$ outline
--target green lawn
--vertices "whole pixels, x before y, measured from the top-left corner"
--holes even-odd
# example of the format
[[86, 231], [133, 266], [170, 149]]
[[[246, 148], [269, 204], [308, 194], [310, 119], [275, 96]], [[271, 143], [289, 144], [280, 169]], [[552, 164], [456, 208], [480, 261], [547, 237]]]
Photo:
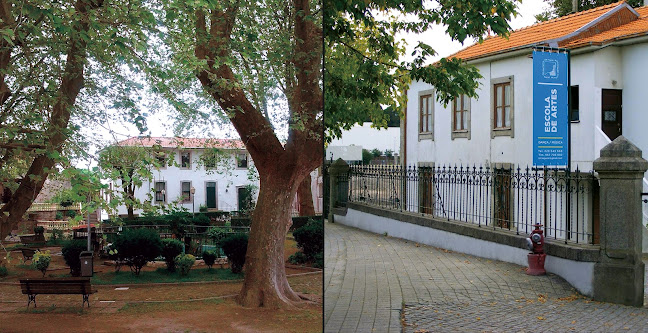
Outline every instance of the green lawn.
[[165, 268], [159, 268], [155, 271], [142, 271], [139, 276], [135, 276], [127, 267], [123, 267], [121, 272], [115, 272], [96, 274], [91, 280], [93, 284], [126, 284], [149, 283], [165, 283], [184, 282], [207, 281], [229, 280], [242, 279], [244, 274], [233, 274], [230, 269], [213, 268], [210, 270], [207, 268], [192, 269], [186, 276], [180, 276], [178, 272], [172, 273], [168, 272]]

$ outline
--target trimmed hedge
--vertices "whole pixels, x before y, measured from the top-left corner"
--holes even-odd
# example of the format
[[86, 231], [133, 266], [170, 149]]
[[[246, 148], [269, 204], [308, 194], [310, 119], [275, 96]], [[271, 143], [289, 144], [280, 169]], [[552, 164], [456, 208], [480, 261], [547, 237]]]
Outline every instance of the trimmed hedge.
[[129, 229], [120, 234], [115, 241], [115, 248], [117, 249], [119, 257], [125, 260], [135, 275], [139, 275], [142, 267], [145, 266], [148, 261], [152, 261], [161, 254], [162, 248], [162, 243], [158, 234], [156, 231], [148, 229]]
[[324, 228], [323, 221], [310, 219], [305, 225], [295, 230], [293, 234], [298, 247], [299, 247], [307, 258], [313, 259], [317, 253], [323, 252], [324, 246]]
[[65, 262], [70, 268], [70, 274], [73, 276], [79, 276], [81, 267], [80, 253], [87, 250], [87, 241], [80, 239], [76, 239], [65, 242], [62, 248], [62, 252]]
[[164, 257], [168, 272], [175, 272], [176, 268], [175, 261], [176, 256], [182, 254], [183, 248], [183, 244], [181, 241], [174, 239], [162, 239], [162, 256]]
[[229, 261], [232, 273], [240, 273], [242, 269], [245, 262], [245, 257], [247, 250], [248, 239], [248, 235], [243, 233], [236, 233], [228, 236], [222, 241], [222, 248]]

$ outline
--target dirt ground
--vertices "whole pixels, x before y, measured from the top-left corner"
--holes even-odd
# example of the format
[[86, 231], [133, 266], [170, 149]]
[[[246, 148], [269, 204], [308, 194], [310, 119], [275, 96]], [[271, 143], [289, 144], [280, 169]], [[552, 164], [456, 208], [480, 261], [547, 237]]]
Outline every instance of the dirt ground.
[[[36, 296], [37, 308], [26, 308], [27, 296], [22, 294], [17, 283], [19, 278], [43, 276], [39, 272], [19, 263], [20, 252], [13, 252], [9, 276], [0, 280], [0, 332], [190, 332], [321, 332], [323, 327], [322, 308], [323, 272], [297, 267], [287, 267], [290, 285], [294, 290], [310, 299], [297, 308], [288, 310], [250, 309], [238, 306], [233, 299], [241, 287], [241, 282], [203, 282], [155, 285], [130, 285], [126, 289], [113, 285], [94, 285], [98, 292], [90, 296], [91, 308], [81, 308], [82, 295], [40, 295]], [[48, 275], [61, 275], [70, 272], [60, 256], [54, 254]], [[102, 265], [103, 260], [96, 260], [94, 272], [112, 272], [115, 267]], [[286, 258], [295, 251], [293, 244], [287, 241]], [[53, 254], [60, 252], [60, 248], [50, 248]], [[154, 265], [145, 270], [156, 270]]]

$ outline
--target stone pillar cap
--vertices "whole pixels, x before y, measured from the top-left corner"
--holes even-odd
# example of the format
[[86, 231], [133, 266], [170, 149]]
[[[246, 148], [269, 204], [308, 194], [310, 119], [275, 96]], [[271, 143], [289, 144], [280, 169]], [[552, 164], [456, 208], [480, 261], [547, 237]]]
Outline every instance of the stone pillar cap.
[[648, 168], [648, 161], [642, 158], [642, 151], [623, 136], [620, 136], [600, 150], [600, 157], [593, 162], [593, 166], [596, 171], [638, 171], [645, 172]]
[[329, 169], [330, 172], [341, 172], [339, 171], [346, 172], [350, 168], [349, 166], [343, 159], [339, 158], [334, 162], [332, 163]]

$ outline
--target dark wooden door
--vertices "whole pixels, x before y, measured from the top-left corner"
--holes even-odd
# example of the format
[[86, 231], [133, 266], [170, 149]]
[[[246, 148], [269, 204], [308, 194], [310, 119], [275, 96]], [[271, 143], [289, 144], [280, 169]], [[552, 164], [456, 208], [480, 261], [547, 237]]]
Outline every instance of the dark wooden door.
[[207, 182], [206, 187], [206, 204], [208, 208], [217, 208], [216, 193], [216, 182]]
[[602, 131], [612, 140], [616, 139], [618, 136], [622, 135], [622, 90], [612, 89], [602, 89]]

